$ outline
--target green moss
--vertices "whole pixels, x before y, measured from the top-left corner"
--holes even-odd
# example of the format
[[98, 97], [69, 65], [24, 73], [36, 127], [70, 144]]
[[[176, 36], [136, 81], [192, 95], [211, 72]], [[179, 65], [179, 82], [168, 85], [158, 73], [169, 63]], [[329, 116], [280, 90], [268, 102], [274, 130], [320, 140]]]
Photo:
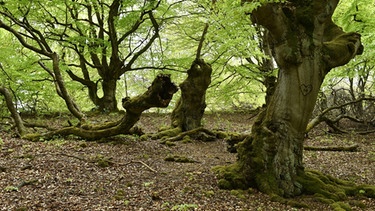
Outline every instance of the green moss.
[[22, 139], [24, 139], [29, 140], [35, 142], [40, 141], [44, 141], [41, 139], [41, 135], [38, 133], [29, 133], [31, 134], [27, 134], [23, 136], [22, 135]]
[[371, 198], [375, 198], [375, 186], [371, 185], [361, 185], [357, 187], [357, 191], [356, 192], [361, 195]]
[[352, 210], [350, 205], [346, 203], [342, 202], [336, 202], [334, 203], [333, 203], [330, 205], [334, 211], [350, 211]]
[[284, 198], [280, 196], [275, 194], [271, 194], [270, 196], [270, 200], [274, 202], [278, 202], [281, 203], [286, 204], [287, 200]]
[[143, 134], [145, 135], [141, 135], [139, 138], [139, 141], [146, 141], [152, 137], [150, 134]]
[[229, 181], [225, 179], [219, 179], [218, 182], [218, 186], [221, 190], [222, 189], [228, 190], [233, 189], [233, 184]]
[[86, 148], [88, 146], [86, 142], [84, 141], [81, 142], [80, 141], [78, 146], [82, 148]]
[[246, 199], [246, 192], [244, 190], [240, 190], [236, 189], [238, 190], [232, 190], [230, 191], [231, 195], [236, 196], [238, 198], [242, 199]]
[[333, 210], [344, 211], [352, 210], [351, 206], [356, 206], [364, 209], [365, 205], [358, 201], [350, 201], [347, 203], [348, 196], [363, 196], [373, 198], [375, 197], [375, 186], [367, 185], [362, 185], [358, 186], [351, 182], [343, 180], [338, 179], [331, 176], [325, 175], [319, 172], [315, 171], [306, 171], [304, 175], [302, 175], [298, 178], [298, 182], [302, 184], [304, 188], [304, 192], [308, 194], [314, 194], [315, 198], [319, 201], [330, 205]]
[[23, 206], [21, 207], [19, 207], [14, 210], [16, 211], [26, 211], [29, 209], [27, 207]]
[[115, 195], [114, 196], [115, 200], [124, 200], [125, 199], [125, 195], [126, 195], [124, 190], [120, 190], [122, 189], [118, 190], [117, 190]]
[[334, 200], [326, 198], [326, 197], [320, 194], [316, 194], [314, 195], [316, 200], [325, 204], [331, 204], [335, 202]]
[[215, 194], [216, 193], [212, 190], [208, 190], [210, 191], [206, 191], [205, 190], [204, 195], [208, 197], [213, 197]]
[[350, 203], [349, 204], [352, 206], [358, 207], [362, 209], [365, 209], [366, 207], [366, 206], [363, 202], [356, 200], [352, 200], [348, 202]]
[[169, 155], [165, 158], [163, 159], [166, 161], [172, 162], [187, 163], [194, 163], [197, 162], [189, 158], [181, 156], [175, 155]]
[[346, 200], [347, 198], [345, 190], [340, 184], [336, 183], [336, 180], [326, 176], [319, 172], [313, 171], [307, 171], [304, 175], [299, 177], [297, 181], [303, 185], [304, 191], [305, 193], [310, 194], [318, 194], [323, 197], [328, 199], [332, 199], [333, 201]]
[[110, 166], [114, 164], [109, 160], [112, 158], [103, 157], [105, 156], [98, 154], [100, 155], [96, 155], [95, 159], [94, 157], [94, 162], [100, 167], [105, 168]]
[[183, 143], [191, 143], [192, 141], [190, 137], [190, 136], [187, 135], [183, 137], [182, 142]]
[[177, 128], [179, 127], [170, 129], [162, 131], [161, 131], [151, 137], [153, 139], [160, 139], [164, 137], [173, 137], [177, 135], [182, 132], [181, 128]]
[[229, 134], [225, 132], [221, 131], [214, 131], [218, 139], [223, 139], [229, 136]]
[[236, 163], [231, 165], [225, 166], [216, 166], [211, 169], [217, 174], [217, 175], [219, 179], [218, 184], [219, 188], [224, 189], [230, 190], [231, 189], [247, 189], [247, 182], [245, 178], [240, 172], [238, 167]]
[[166, 141], [164, 142], [163, 142], [166, 146], [171, 147], [176, 145], [176, 143], [170, 141]]
[[256, 183], [259, 189], [260, 190], [265, 193], [270, 194], [272, 194], [283, 195], [282, 191], [279, 187], [276, 180], [272, 175], [268, 174], [257, 174], [255, 178]]
[[293, 200], [287, 200], [287, 205], [292, 206], [290, 207], [301, 208], [309, 208], [309, 205], [306, 204], [302, 202], [300, 202]]
[[248, 188], [247, 190], [248, 194], [254, 194], [255, 192], [253, 188]]

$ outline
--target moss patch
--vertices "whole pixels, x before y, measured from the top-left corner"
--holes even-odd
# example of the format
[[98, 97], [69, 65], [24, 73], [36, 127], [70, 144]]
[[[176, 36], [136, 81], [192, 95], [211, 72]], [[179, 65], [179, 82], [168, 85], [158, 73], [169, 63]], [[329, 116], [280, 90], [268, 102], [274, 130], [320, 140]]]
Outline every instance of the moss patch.
[[361, 207], [363, 208], [363, 204], [359, 203], [349, 203], [348, 196], [364, 196], [372, 198], [375, 198], [375, 186], [366, 185], [362, 185], [358, 186], [351, 182], [343, 180], [338, 179], [321, 173], [316, 171], [306, 171], [305, 174], [299, 177], [297, 181], [303, 185], [305, 194], [313, 194], [319, 201], [330, 205], [333, 210], [351, 210], [351, 205]]
[[231, 164], [233, 165], [223, 166], [216, 166], [211, 169], [217, 174], [217, 175], [219, 179], [218, 184], [219, 188], [224, 189], [230, 190], [235, 189], [246, 189], [248, 188], [246, 180], [242, 174], [240, 173], [239, 168], [237, 164]]
[[194, 160], [183, 156], [175, 155], [169, 155], [163, 160], [171, 162], [187, 163], [195, 163], [198, 162]]

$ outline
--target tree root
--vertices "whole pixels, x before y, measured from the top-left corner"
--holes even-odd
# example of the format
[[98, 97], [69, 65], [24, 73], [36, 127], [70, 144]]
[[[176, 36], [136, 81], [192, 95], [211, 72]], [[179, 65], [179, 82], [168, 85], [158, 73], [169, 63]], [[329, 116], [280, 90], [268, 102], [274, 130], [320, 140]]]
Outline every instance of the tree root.
[[304, 150], [315, 151], [344, 151], [353, 152], [357, 151], [357, 150], [359, 146], [358, 144], [352, 144], [354, 145], [346, 146], [304, 146]]
[[[341, 151], [354, 152], [358, 150], [359, 145], [357, 144], [352, 144], [354, 145], [346, 146], [304, 146], [304, 150], [311, 151]], [[236, 145], [241, 142], [247, 137], [250, 136], [247, 134], [230, 134], [229, 136], [225, 138], [225, 139], [228, 144], [227, 150], [232, 153], [237, 153]]]
[[[297, 177], [296, 182], [300, 184], [302, 188], [302, 194], [313, 195], [316, 200], [331, 206], [333, 210], [350, 210], [352, 205], [360, 207], [366, 206], [363, 203], [356, 199], [360, 199], [364, 197], [375, 198], [375, 186], [369, 185], [357, 185], [351, 182], [335, 178], [317, 171], [310, 170], [306, 170]], [[218, 184], [219, 188], [224, 189], [246, 189], [250, 187], [260, 188], [249, 180], [248, 175], [243, 175], [239, 170], [237, 163], [227, 166], [217, 166], [212, 169], [217, 175], [219, 179]], [[285, 198], [276, 194], [271, 192], [271, 200], [275, 201], [295, 207], [307, 207], [306, 204], [294, 201], [293, 199]], [[354, 197], [354, 199], [349, 200], [349, 197]]]
[[[296, 180], [303, 186], [303, 191], [305, 194], [314, 195], [316, 199], [324, 203], [330, 204], [331, 207], [335, 210], [346, 210], [351, 207], [348, 203], [348, 196], [359, 197], [364, 197], [375, 198], [375, 186], [367, 185], [357, 185], [351, 182], [343, 180], [338, 179], [331, 176], [322, 174], [323, 173], [316, 171], [308, 170]], [[352, 202], [351, 204], [356, 204]]]
[[147, 134], [141, 137], [143, 139], [148, 138], [148, 137], [154, 140], [159, 139], [161, 139], [160, 143], [163, 144], [167, 144], [179, 141], [183, 141], [190, 142], [191, 138], [205, 142], [215, 141], [216, 140], [225, 138], [229, 136], [228, 134], [220, 131], [211, 131], [205, 128], [201, 127], [193, 129], [188, 131], [182, 132], [182, 129], [178, 127], [174, 128], [173, 128], [161, 131], [160, 132], [156, 134], [150, 135]]

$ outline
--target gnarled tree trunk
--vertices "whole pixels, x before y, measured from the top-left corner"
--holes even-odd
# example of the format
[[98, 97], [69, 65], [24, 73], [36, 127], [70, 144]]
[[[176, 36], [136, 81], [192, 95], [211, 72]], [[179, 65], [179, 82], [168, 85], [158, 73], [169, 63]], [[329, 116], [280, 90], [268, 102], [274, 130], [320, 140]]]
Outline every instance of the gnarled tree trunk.
[[250, 186], [255, 186], [262, 191], [267, 193], [290, 197], [300, 194], [305, 189], [298, 178], [304, 174], [304, 167], [302, 162], [304, 134], [315, 104], [320, 87], [326, 74], [333, 68], [347, 63], [356, 55], [362, 53], [363, 48], [360, 41], [360, 35], [356, 33], [345, 33], [336, 25], [332, 22], [331, 18], [339, 0], [312, 0], [310, 1], [288, 1], [284, 3], [269, 3], [263, 5], [252, 12], [252, 20], [256, 23], [262, 25], [270, 32], [267, 40], [272, 49], [274, 57], [280, 69], [275, 92], [272, 96], [266, 110], [261, 114], [252, 129], [252, 136], [239, 144], [238, 149], [238, 161], [232, 170], [236, 173], [236, 177], [226, 178], [232, 188], [242, 188]]
[[181, 96], [175, 108], [172, 113], [171, 120], [172, 118], [172, 127], [177, 128], [181, 128], [182, 131], [186, 131], [191, 130], [197, 128], [201, 126], [201, 120], [203, 116], [206, 106], [205, 97], [206, 91], [208, 87], [211, 82], [211, 77], [212, 69], [210, 65], [206, 63], [203, 59], [196, 59], [190, 68], [187, 72], [188, 76], [180, 85], [181, 92]]

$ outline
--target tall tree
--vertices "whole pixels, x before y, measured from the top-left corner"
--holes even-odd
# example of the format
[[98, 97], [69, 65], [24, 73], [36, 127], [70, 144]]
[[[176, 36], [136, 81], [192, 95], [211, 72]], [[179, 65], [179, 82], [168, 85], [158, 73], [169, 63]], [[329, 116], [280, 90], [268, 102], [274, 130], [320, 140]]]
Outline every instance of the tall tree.
[[[159, 35], [160, 21], [155, 16], [156, 10], [162, 1], [147, 1], [96, 0], [82, 1], [47, 1], [37, 0], [35, 1], [2, 1], [1, 8], [1, 14], [9, 29], [16, 30], [15, 27], [21, 27], [28, 33], [35, 32], [43, 41], [42, 45], [49, 45], [53, 51], [60, 55], [60, 65], [69, 75], [71, 79], [78, 82], [87, 88], [90, 99], [100, 110], [114, 111], [118, 109], [116, 95], [117, 82], [125, 72], [146, 68], [134, 65], [138, 60], [143, 59], [142, 55], [147, 52]], [[30, 47], [38, 47], [39, 42], [29, 43]], [[20, 35], [31, 38], [29, 34], [25, 33]]]
[[[273, 56], [279, 68], [278, 79], [275, 90], [265, 111], [260, 114], [252, 129], [252, 135], [238, 145], [238, 161], [232, 166], [224, 169], [223, 179], [220, 184], [229, 188], [245, 188], [251, 186], [255, 186], [264, 192], [288, 197], [300, 194], [304, 191], [311, 191], [307, 178], [311, 178], [310, 183], [317, 180], [305, 172], [302, 160], [303, 156], [303, 145], [305, 130], [315, 104], [320, 87], [326, 75], [332, 68], [346, 64], [357, 55], [362, 53], [363, 49], [360, 39], [360, 34], [352, 32], [346, 33], [332, 21], [332, 17], [339, 0], [311, 0], [307, 1], [292, 0], [281, 3], [264, 3], [251, 13], [251, 18], [253, 22], [266, 28], [269, 32], [267, 41], [272, 50]], [[234, 173], [229, 175], [228, 171]]]
[[201, 126], [201, 121], [203, 117], [204, 111], [206, 107], [206, 91], [209, 86], [211, 82], [211, 76], [212, 70], [211, 65], [207, 64], [201, 57], [201, 50], [203, 46], [205, 36], [210, 25], [206, 24], [201, 37], [196, 54], [196, 58], [191, 66], [187, 71], [188, 77], [179, 85], [181, 90], [181, 96], [177, 103], [175, 108], [172, 113], [171, 117], [172, 127], [177, 128], [177, 127], [184, 131], [195, 129]]
[[[63, 98], [70, 112], [76, 117], [81, 120], [85, 117], [84, 116], [75, 102], [71, 97], [65, 85], [65, 82], [61, 73], [59, 54], [53, 50], [52, 43], [48, 43], [46, 38], [38, 27], [34, 27], [35, 24], [33, 20], [28, 20], [28, 14], [35, 9], [29, 4], [24, 5], [23, 2], [1, 2], [1, 7], [0, 14], [2, 18], [0, 20], [0, 28], [1, 28], [9, 32], [27, 49], [39, 54], [41, 58], [38, 62], [41, 67], [48, 72], [48, 73], [53, 79], [58, 95]], [[52, 63], [48, 65], [45, 64], [45, 59]], [[16, 7], [18, 10], [13, 12]]]

